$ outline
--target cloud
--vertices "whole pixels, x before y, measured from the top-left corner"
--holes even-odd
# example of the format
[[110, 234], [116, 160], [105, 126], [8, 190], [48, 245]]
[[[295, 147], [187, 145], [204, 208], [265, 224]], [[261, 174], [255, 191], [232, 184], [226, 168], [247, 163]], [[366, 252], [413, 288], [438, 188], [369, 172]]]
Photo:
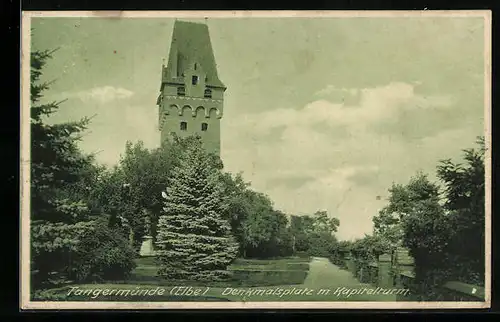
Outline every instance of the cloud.
[[[243, 128], [247, 128], [263, 135], [268, 134], [272, 129], [280, 127], [310, 127], [320, 124], [327, 125], [331, 127], [348, 126], [357, 129], [380, 122], [397, 121], [398, 114], [405, 111], [418, 110], [447, 109], [454, 105], [450, 96], [426, 96], [415, 94], [415, 85], [404, 83], [391, 83], [387, 85], [373, 88], [355, 89], [340, 89], [352, 93], [360, 93], [359, 106], [348, 106], [342, 103], [335, 103], [325, 99], [320, 99], [307, 104], [303, 109], [280, 108], [261, 113], [243, 115], [234, 125]], [[335, 88], [330, 85], [319, 92], [332, 92]]]
[[327, 85], [326, 87], [320, 90], [315, 93], [315, 96], [325, 96], [334, 93], [347, 93], [351, 95], [356, 95], [359, 91], [359, 89], [355, 88], [339, 88], [333, 85]]
[[97, 87], [90, 89], [86, 91], [82, 91], [75, 94], [75, 96], [83, 100], [95, 100], [101, 103], [108, 103], [112, 101], [130, 98], [135, 94], [131, 91], [123, 88], [119, 88], [111, 86], [104, 86], [102, 87]]
[[[231, 122], [223, 123], [224, 129], [222, 156], [229, 171], [243, 171], [244, 178], [250, 181], [256, 190], [267, 193], [279, 208], [291, 214], [312, 213], [319, 209], [324, 209], [341, 221], [339, 238], [354, 238], [370, 232], [372, 225], [371, 218], [384, 203], [375, 197], [385, 196], [392, 182], [406, 182], [420, 167], [427, 170], [435, 167], [437, 159], [444, 157], [432, 139], [423, 135], [416, 145], [407, 141], [405, 137], [395, 130], [389, 135], [379, 132], [376, 125], [388, 123], [400, 124], [403, 118], [412, 113], [426, 112], [428, 118], [437, 111], [449, 112], [455, 101], [447, 95], [421, 95], [416, 89], [417, 84], [395, 82], [373, 88], [351, 89], [339, 89], [344, 92], [360, 95], [358, 104], [350, 106], [320, 97], [300, 109], [280, 108], [259, 113], [249, 113], [233, 118]], [[447, 145], [451, 148], [458, 138], [467, 136], [467, 130], [439, 137], [439, 145]], [[331, 85], [318, 92], [326, 94], [339, 90]]]
[[91, 124], [91, 132], [88, 138], [84, 143], [88, 146], [83, 147], [88, 150], [91, 146], [94, 150], [101, 151], [96, 158], [102, 163], [108, 165], [115, 164], [119, 159], [120, 155], [124, 153], [125, 145], [127, 141], [136, 142], [140, 139], [147, 148], [154, 148], [158, 146], [160, 142], [160, 133], [157, 126], [157, 110], [146, 105], [124, 104], [111, 103], [109, 107], [98, 113]]
[[114, 101], [126, 99], [131, 98], [135, 93], [124, 88], [111, 86], [103, 86], [101, 87], [96, 87], [85, 90], [74, 92], [65, 92], [49, 96], [46, 98], [53, 100], [72, 99], [76, 98], [84, 102], [91, 102], [93, 101], [102, 104], [106, 104]]

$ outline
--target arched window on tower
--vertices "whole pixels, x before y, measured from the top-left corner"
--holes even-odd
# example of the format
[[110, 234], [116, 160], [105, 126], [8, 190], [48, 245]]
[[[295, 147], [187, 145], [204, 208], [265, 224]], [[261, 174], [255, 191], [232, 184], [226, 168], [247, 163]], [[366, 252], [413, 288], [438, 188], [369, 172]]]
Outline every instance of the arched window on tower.
[[201, 126], [201, 130], [203, 131], [207, 131], [208, 127], [208, 124], [206, 123], [202, 123]]
[[184, 122], [180, 122], [180, 130], [185, 131], [187, 130], [187, 122], [183, 121]]
[[210, 89], [206, 89], [204, 92], [204, 97], [207, 98], [212, 98], [212, 90]]
[[183, 87], [178, 87], [177, 90], [177, 96], [185, 96], [185, 88]]

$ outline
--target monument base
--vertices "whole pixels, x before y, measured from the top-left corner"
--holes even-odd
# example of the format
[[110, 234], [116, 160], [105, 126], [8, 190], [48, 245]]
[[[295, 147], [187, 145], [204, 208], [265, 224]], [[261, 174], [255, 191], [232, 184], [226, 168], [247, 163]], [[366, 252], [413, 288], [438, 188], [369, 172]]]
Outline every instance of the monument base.
[[141, 246], [139, 254], [141, 255], [139, 256], [154, 256], [155, 254], [154, 248], [153, 245], [153, 240], [152, 236], [145, 236]]

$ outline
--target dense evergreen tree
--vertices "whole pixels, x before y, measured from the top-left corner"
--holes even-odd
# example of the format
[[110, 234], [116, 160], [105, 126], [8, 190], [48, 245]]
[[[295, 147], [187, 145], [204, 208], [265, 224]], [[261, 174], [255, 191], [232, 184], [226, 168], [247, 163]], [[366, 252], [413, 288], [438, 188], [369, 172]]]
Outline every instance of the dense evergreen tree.
[[[78, 147], [78, 142], [89, 121], [87, 117], [79, 121], [51, 124], [48, 118], [58, 110], [60, 102], [43, 102], [43, 92], [49, 88], [50, 83], [41, 81], [42, 71], [53, 51], [33, 51], [31, 55], [31, 104], [30, 108], [31, 128], [31, 198], [30, 202], [31, 214], [30, 228], [32, 287], [36, 289], [80, 275], [78, 271], [90, 260], [100, 268], [91, 273], [98, 276], [110, 267], [123, 264], [107, 260], [98, 264], [95, 254], [99, 249], [86, 249], [84, 258], [80, 258], [81, 237], [89, 235], [96, 231], [95, 221], [98, 214], [90, 201], [93, 189], [101, 176], [103, 168], [95, 163], [93, 156], [83, 154]], [[117, 253], [127, 253], [127, 249], [115, 243], [102, 241], [101, 245], [109, 251]], [[115, 231], [110, 230], [106, 232], [109, 237]], [[123, 259], [130, 263], [131, 257]], [[127, 271], [130, 267], [122, 266]]]
[[231, 234], [231, 228], [228, 220], [224, 216], [229, 205], [224, 192], [220, 171], [214, 164], [214, 159], [203, 148], [199, 137], [190, 137], [184, 143], [186, 147], [179, 157], [179, 163], [172, 170], [168, 185], [163, 195], [165, 202], [163, 212], [159, 218], [156, 244], [158, 251], [158, 257], [161, 264], [159, 274], [168, 278], [192, 279], [197, 280], [216, 280], [226, 278], [228, 274], [227, 268], [237, 255], [238, 246]]
[[31, 127], [31, 199], [30, 203], [31, 213], [31, 233], [33, 284], [36, 288], [38, 284], [49, 280], [49, 274], [54, 272], [66, 273], [70, 265], [70, 255], [77, 245], [77, 236], [88, 227], [88, 223], [82, 222], [89, 219], [89, 211], [83, 195], [76, 193], [75, 187], [86, 189], [82, 182], [92, 177], [87, 174], [92, 173], [92, 157], [83, 155], [78, 148], [77, 143], [80, 134], [86, 127], [89, 119], [84, 119], [78, 122], [71, 122], [55, 124], [49, 124], [46, 119], [59, 108], [60, 102], [42, 102], [43, 92], [49, 88], [50, 83], [41, 81], [42, 71], [54, 51], [33, 51], [31, 55], [31, 103], [30, 107]]

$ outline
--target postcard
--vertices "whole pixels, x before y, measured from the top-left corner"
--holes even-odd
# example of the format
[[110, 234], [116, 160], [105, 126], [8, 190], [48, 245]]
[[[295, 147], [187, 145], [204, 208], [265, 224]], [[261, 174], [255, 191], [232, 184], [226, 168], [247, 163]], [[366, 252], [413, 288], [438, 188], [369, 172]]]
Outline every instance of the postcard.
[[22, 310], [71, 309], [287, 309], [418, 309], [491, 307], [491, 11], [424, 11], [179, 11], [23, 12], [21, 68], [21, 198], [20, 297]]

